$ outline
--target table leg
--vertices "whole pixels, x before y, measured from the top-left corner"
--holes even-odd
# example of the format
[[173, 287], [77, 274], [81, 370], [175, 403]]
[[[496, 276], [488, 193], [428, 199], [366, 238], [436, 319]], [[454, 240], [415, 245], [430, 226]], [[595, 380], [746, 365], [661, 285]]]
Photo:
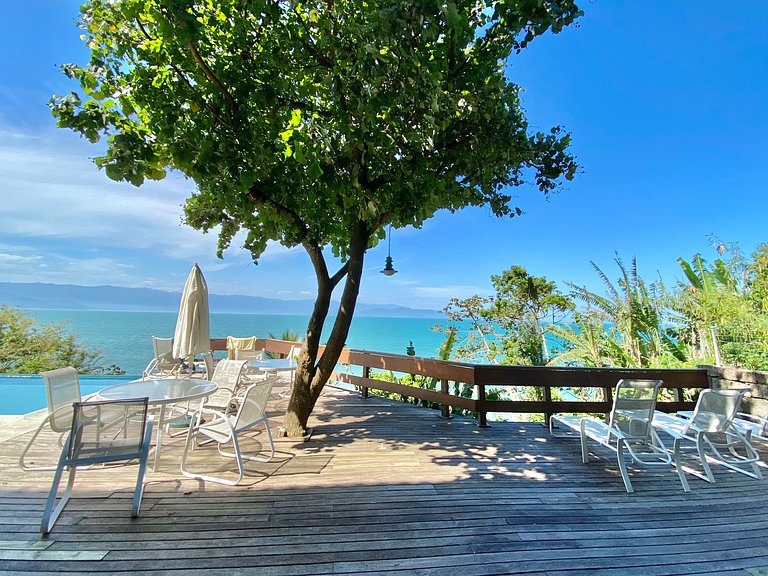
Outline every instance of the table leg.
[[162, 443], [162, 439], [165, 428], [165, 404], [161, 404], [159, 408], [159, 424], [157, 428], [157, 435], [155, 451], [155, 457], [154, 462], [153, 471], [156, 472], [158, 468]]

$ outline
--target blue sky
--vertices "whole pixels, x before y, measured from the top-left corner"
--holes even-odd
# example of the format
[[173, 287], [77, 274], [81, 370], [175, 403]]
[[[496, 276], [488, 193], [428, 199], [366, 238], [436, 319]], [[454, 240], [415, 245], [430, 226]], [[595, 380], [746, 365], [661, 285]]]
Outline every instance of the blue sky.
[[[768, 3], [760, 0], [723, 4], [697, 1], [653, 2], [601, 0], [585, 3], [578, 27], [539, 39], [511, 62], [510, 77], [524, 87], [524, 103], [532, 129], [545, 130], [558, 123], [573, 134], [573, 149], [584, 171], [546, 201], [532, 185], [513, 192], [526, 214], [510, 220], [497, 220], [485, 208], [438, 215], [419, 230], [393, 230], [391, 248], [398, 274], [388, 278], [379, 273], [387, 252], [386, 241], [368, 253], [360, 297], [363, 302], [440, 309], [452, 298], [491, 293], [490, 276], [516, 264], [561, 284], [568, 280], [598, 290], [601, 284], [590, 265], [591, 259], [615, 278], [614, 253], [628, 262], [634, 255], [646, 280], [661, 276], [668, 285], [681, 275], [675, 259], [699, 252], [714, 258], [708, 238], [712, 234], [749, 252], [767, 239], [765, 190], [768, 179], [768, 37], [763, 27], [768, 18]], [[0, 26], [0, 157], [0, 281], [148, 287], [179, 292], [194, 261], [200, 264], [212, 293], [303, 299], [314, 296], [314, 275], [303, 250], [271, 246], [256, 267], [247, 253], [234, 244], [221, 261], [215, 257], [215, 234], [204, 235], [181, 224], [181, 204], [193, 185], [179, 176], [138, 188], [109, 181], [89, 160], [99, 150], [68, 131], [57, 129], [46, 105], [50, 95], [76, 89], [57, 71], [56, 64], [85, 61], [87, 55], [74, 24], [80, 3], [67, 0], [7, 4]]]

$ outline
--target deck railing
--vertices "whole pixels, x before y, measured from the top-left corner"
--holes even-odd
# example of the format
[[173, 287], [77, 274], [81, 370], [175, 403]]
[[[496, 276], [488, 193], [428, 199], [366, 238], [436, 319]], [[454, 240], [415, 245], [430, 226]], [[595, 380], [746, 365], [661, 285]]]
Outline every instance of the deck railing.
[[[698, 391], [710, 387], [706, 369], [652, 369], [509, 366], [474, 364], [351, 349], [344, 349], [338, 362], [351, 370], [333, 373], [332, 380], [357, 386], [367, 398], [371, 389], [385, 391], [440, 404], [442, 416], [449, 417], [451, 407], [464, 409], [476, 413], [480, 426], [487, 426], [487, 413], [543, 414], [546, 420], [553, 414], [566, 412], [609, 413], [612, 405], [612, 391], [620, 378], [661, 379], [664, 383], [663, 388], [669, 391], [656, 404], [661, 411], [693, 410]], [[437, 379], [441, 390], [430, 390], [370, 377], [372, 370], [391, 371], [396, 374], [411, 374]], [[486, 394], [489, 388], [502, 388], [529, 387], [539, 389], [538, 400], [490, 400]], [[559, 388], [581, 389], [586, 388], [602, 390], [602, 399], [595, 401], [571, 400], [556, 400], [551, 392]], [[287, 354], [294, 343], [280, 340], [265, 339], [257, 341], [257, 347], [276, 353]], [[452, 382], [471, 385], [475, 390], [471, 399], [450, 393]], [[226, 349], [226, 340], [212, 340], [213, 350]]]

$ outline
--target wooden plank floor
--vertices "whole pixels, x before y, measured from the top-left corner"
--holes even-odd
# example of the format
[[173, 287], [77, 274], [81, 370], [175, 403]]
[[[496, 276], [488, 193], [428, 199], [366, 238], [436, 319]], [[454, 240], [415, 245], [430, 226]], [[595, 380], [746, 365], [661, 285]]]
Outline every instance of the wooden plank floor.
[[[528, 574], [553, 576], [607, 574], [637, 575], [696, 574], [768, 575], [768, 480], [754, 480], [717, 466], [714, 486], [690, 476], [692, 494], [683, 493], [673, 470], [631, 470], [636, 493], [626, 494], [611, 453], [595, 448], [591, 464], [582, 465], [577, 441], [550, 437], [542, 424], [497, 423], [484, 430], [465, 419], [440, 420], [435, 412], [327, 387], [312, 421], [313, 433], [308, 442], [278, 441], [278, 456], [270, 463], [250, 463], [243, 485], [231, 488], [184, 478], [177, 472], [184, 438], [168, 440], [158, 472], [148, 472], [141, 518], [130, 519], [130, 502], [135, 466], [99, 467], [80, 472], [72, 500], [48, 538], [39, 537], [39, 523], [52, 472], [22, 472], [15, 461], [30, 435], [18, 420], [0, 436], [0, 574], [141, 574], [272, 575], [357, 574], [368, 576], [390, 574], [455, 575]], [[194, 451], [199, 470], [231, 470], [231, 462], [219, 461], [212, 446]], [[287, 401], [275, 394], [271, 407], [274, 430], [278, 428]], [[48, 435], [40, 459], [57, 457], [56, 438]], [[264, 434], [258, 434], [246, 447], [255, 450]]]

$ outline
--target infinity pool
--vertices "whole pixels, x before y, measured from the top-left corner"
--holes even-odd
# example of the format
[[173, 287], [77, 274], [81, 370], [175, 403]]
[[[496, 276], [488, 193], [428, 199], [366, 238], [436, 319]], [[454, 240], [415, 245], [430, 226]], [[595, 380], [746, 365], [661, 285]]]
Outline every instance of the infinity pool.
[[[41, 377], [36, 375], [12, 375], [0, 374], [0, 415], [21, 415], [47, 407], [47, 401], [45, 385]], [[82, 398], [99, 391], [107, 386], [135, 379], [135, 377], [115, 376], [80, 376], [79, 379]]]

